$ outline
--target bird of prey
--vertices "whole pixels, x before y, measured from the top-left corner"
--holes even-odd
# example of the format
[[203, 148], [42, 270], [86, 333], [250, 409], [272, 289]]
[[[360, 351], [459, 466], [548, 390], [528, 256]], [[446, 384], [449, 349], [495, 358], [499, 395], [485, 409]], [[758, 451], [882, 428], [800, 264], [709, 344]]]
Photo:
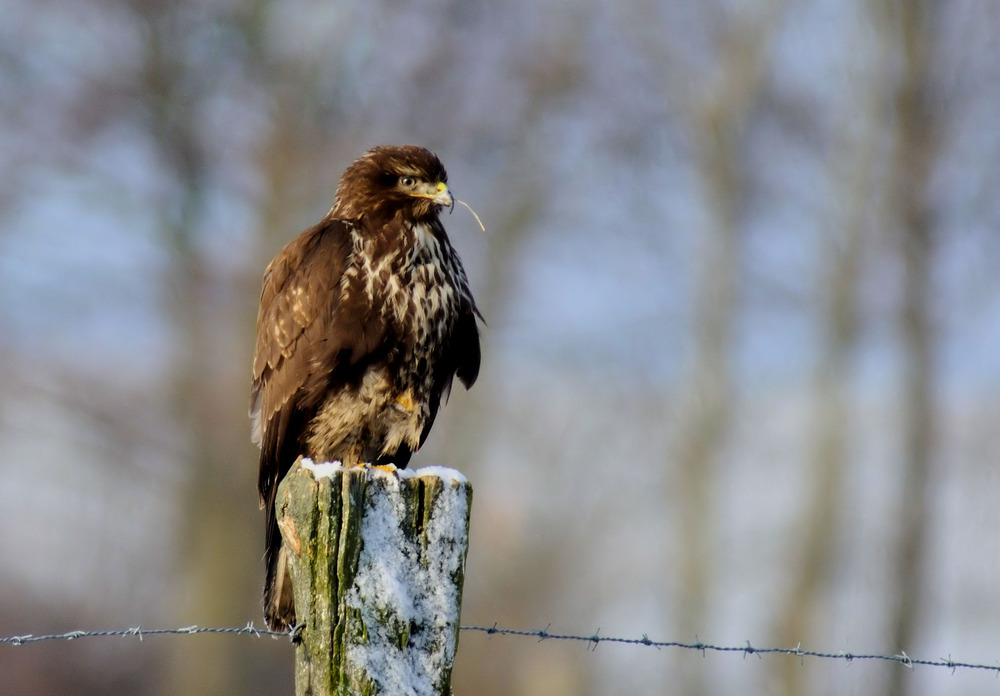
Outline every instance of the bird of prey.
[[345, 466], [392, 464], [402, 469], [425, 440], [455, 376], [468, 388], [476, 381], [480, 365], [479, 314], [463, 267], [438, 216], [442, 208], [454, 205], [443, 165], [433, 153], [415, 145], [375, 147], [353, 162], [341, 176], [332, 208], [321, 221], [292, 240], [265, 269], [259, 307], [250, 406], [253, 440], [260, 448], [258, 491], [266, 517], [264, 610], [269, 628], [285, 630], [295, 625], [292, 595], [274, 509], [277, 486], [300, 454], [318, 462], [339, 461]]

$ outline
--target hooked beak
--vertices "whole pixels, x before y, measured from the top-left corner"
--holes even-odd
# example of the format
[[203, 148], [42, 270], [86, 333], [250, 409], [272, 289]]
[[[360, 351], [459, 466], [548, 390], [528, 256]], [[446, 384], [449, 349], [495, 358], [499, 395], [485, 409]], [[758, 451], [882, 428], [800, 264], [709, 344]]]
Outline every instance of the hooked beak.
[[432, 186], [428, 184], [423, 190], [410, 194], [416, 197], [425, 198], [440, 206], [454, 208], [454, 200], [446, 184], [442, 182], [440, 182]]

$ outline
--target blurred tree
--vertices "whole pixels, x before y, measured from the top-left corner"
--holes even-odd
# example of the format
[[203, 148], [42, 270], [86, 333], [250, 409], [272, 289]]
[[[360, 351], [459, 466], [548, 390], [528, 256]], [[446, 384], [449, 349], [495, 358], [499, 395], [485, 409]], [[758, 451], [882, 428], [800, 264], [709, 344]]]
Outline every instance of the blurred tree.
[[[259, 527], [255, 505], [250, 448], [246, 443], [246, 415], [239, 396], [246, 388], [251, 330], [247, 321], [255, 292], [245, 273], [230, 274], [213, 256], [212, 243], [219, 243], [220, 231], [211, 229], [213, 197], [226, 157], [204, 121], [221, 95], [218, 80], [228, 76], [234, 96], [251, 87], [242, 80], [262, 57], [252, 41], [260, 30], [251, 23], [261, 5], [250, 6], [250, 21], [239, 10], [198, 3], [172, 6], [137, 1], [132, 7], [142, 41], [130, 115], [140, 121], [162, 172], [165, 194], [152, 212], [162, 247], [167, 251], [163, 277], [171, 343], [169, 409], [183, 439], [185, 480], [175, 556], [174, 604], [168, 615], [183, 623], [242, 625], [259, 594], [257, 560], [260, 556], [259, 540], [245, 531]], [[245, 694], [260, 688], [257, 658], [233, 641], [173, 642], [171, 669], [159, 683], [163, 693]], [[206, 69], [195, 64], [198, 55], [226, 63]]]
[[[741, 231], [745, 226], [747, 179], [744, 156], [748, 126], [761, 99], [768, 75], [768, 57], [772, 34], [780, 22], [784, 2], [776, 0], [754, 10], [750, 16], [719, 17], [717, 62], [710, 70], [712, 76], [696, 89], [690, 113], [695, 167], [700, 180], [706, 223], [700, 250], [692, 316], [690, 358], [677, 412], [677, 439], [673, 465], [677, 473], [671, 485], [682, 493], [673, 497], [681, 506], [678, 512], [679, 558], [668, 563], [669, 568], [680, 575], [680, 595], [676, 598], [677, 630], [681, 636], [697, 636], [709, 620], [718, 538], [715, 498], [723, 450], [730, 433], [735, 396], [732, 370], [736, 321], [740, 309], [741, 255]], [[693, 696], [707, 692], [704, 667], [700, 664], [683, 661], [684, 692]]]
[[[836, 120], [838, 128], [830, 171], [831, 191], [828, 204], [822, 212], [824, 237], [816, 267], [824, 270], [817, 277], [816, 297], [820, 298], [818, 311], [821, 324], [811, 432], [813, 455], [803, 463], [810, 472], [798, 519], [792, 520], [792, 536], [797, 546], [789, 571], [789, 585], [775, 619], [775, 644], [785, 646], [821, 644], [829, 627], [834, 583], [848, 504], [845, 480], [851, 465], [850, 443], [855, 439], [850, 407], [854, 370], [853, 361], [861, 325], [859, 299], [864, 252], [873, 252], [871, 224], [872, 194], [878, 175], [876, 156], [885, 125], [882, 70], [879, 63], [861, 68], [872, 77], [869, 82], [852, 81], [852, 92], [840, 107], [850, 111]], [[781, 681], [781, 692], [790, 696], [807, 692], [815, 672], [791, 660], [774, 664]], [[858, 51], [862, 55], [880, 55], [877, 51]]]
[[[887, 203], [895, 244], [902, 266], [902, 290], [899, 309], [902, 367], [902, 425], [904, 469], [898, 506], [901, 515], [893, 561], [894, 606], [890, 644], [893, 650], [915, 651], [923, 619], [928, 613], [927, 567], [929, 536], [936, 519], [932, 482], [935, 478], [934, 465], [938, 458], [938, 433], [940, 429], [936, 392], [940, 387], [937, 328], [933, 316], [937, 238], [935, 213], [929, 199], [931, 180], [943, 137], [940, 91], [935, 86], [931, 73], [937, 51], [938, 38], [932, 29], [939, 24], [943, 6], [933, 0], [885, 0], [884, 33], [898, 61], [898, 74], [892, 94], [894, 125]], [[905, 670], [893, 670], [886, 693], [897, 696], [918, 691]]]

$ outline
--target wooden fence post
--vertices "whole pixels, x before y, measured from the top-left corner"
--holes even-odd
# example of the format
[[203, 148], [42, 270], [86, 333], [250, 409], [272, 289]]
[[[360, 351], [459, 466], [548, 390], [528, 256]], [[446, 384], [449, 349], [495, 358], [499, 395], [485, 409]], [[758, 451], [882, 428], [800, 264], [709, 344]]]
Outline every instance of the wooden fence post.
[[296, 696], [451, 696], [451, 672], [458, 641], [461, 598], [467, 550], [472, 488], [463, 476], [452, 470], [435, 467], [391, 473], [369, 468], [343, 468], [334, 464], [317, 464], [301, 458], [279, 486], [276, 513], [288, 554], [297, 621], [302, 627], [296, 650]]

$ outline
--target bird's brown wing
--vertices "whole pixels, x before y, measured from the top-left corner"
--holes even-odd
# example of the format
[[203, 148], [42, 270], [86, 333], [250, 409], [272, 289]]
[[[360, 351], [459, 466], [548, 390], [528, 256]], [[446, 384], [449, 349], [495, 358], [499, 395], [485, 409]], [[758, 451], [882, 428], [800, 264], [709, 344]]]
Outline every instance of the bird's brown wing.
[[317, 405], [335, 384], [341, 369], [362, 361], [381, 343], [385, 328], [370, 318], [371, 299], [358, 292], [353, 277], [342, 283], [352, 250], [352, 234], [347, 222], [328, 219], [298, 236], [278, 254], [265, 271], [257, 323], [257, 333], [250, 404], [254, 440], [261, 448], [258, 488], [262, 505], [270, 508], [278, 483], [299, 454], [298, 438]]

